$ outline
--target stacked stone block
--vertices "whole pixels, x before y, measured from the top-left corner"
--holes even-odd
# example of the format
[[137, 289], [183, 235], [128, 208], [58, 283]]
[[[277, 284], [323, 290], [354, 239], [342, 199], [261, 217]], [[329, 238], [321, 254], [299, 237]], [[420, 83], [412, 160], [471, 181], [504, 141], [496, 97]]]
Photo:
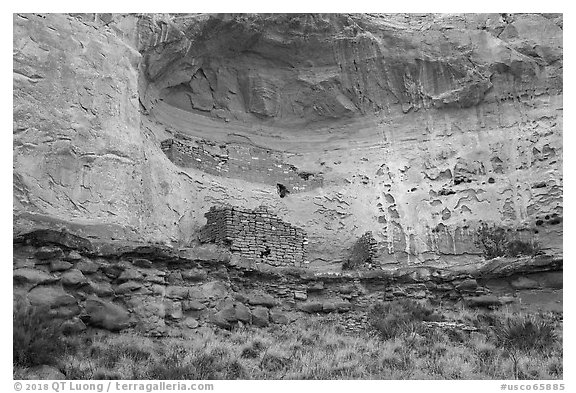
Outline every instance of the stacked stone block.
[[213, 242], [229, 248], [233, 252], [238, 253], [246, 257], [275, 266], [284, 265], [301, 265], [305, 259], [305, 247], [307, 243], [306, 235], [303, 230], [283, 221], [273, 214], [264, 205], [254, 210], [250, 210], [229, 206], [217, 207], [213, 206], [205, 215], [207, 222], [206, 226], [202, 229], [199, 237], [201, 242]]
[[373, 267], [373, 262], [375, 261], [377, 252], [377, 243], [370, 230], [362, 235], [354, 245], [351, 252], [350, 256], [344, 266], [344, 268], [351, 269], [355, 268], [368, 267], [368, 268]]

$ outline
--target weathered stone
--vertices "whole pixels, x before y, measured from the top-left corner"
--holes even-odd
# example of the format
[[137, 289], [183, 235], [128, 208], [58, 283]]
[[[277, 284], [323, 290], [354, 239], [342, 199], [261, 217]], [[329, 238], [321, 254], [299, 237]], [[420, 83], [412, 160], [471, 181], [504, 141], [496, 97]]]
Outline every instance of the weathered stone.
[[73, 266], [73, 264], [69, 262], [60, 260], [52, 260], [50, 264], [50, 270], [53, 271], [63, 271], [71, 269]]
[[349, 302], [343, 301], [337, 301], [333, 303], [335, 308], [338, 312], [346, 312], [350, 310], [352, 306], [353, 305]]
[[304, 301], [307, 300], [307, 294], [305, 292], [299, 291], [295, 291], [294, 294], [294, 299], [296, 300], [300, 300]]
[[75, 305], [77, 304], [76, 299], [71, 295], [65, 292], [61, 287], [49, 286], [38, 286], [29, 291], [27, 296], [33, 306], [46, 306], [52, 308]]
[[141, 258], [136, 258], [132, 260], [133, 265], [137, 267], [146, 268], [152, 268], [153, 265], [152, 262], [147, 259]]
[[272, 323], [279, 324], [287, 324], [290, 322], [289, 321], [286, 315], [280, 311], [276, 311], [272, 310], [270, 312], [270, 319]]
[[246, 323], [250, 323], [252, 316], [249, 308], [244, 305], [244, 304], [240, 303], [236, 303], [234, 306], [235, 311], [235, 315], [237, 319], [238, 320]]
[[43, 366], [38, 366], [27, 369], [23, 375], [22, 379], [27, 380], [63, 380], [67, 379], [65, 375], [55, 367], [46, 365], [41, 365]]
[[185, 270], [181, 272], [182, 276], [183, 279], [189, 281], [193, 281], [197, 282], [205, 280], [207, 278], [207, 274], [206, 271], [199, 269], [188, 269], [190, 270]]
[[205, 309], [206, 307], [205, 305], [196, 300], [187, 300], [182, 303], [184, 312], [185, 311], [199, 311]]
[[252, 311], [252, 324], [259, 327], [263, 327], [268, 326], [269, 322], [269, 313], [267, 308], [265, 307], [259, 307], [261, 306], [254, 308]]
[[83, 258], [83, 259], [76, 263], [76, 269], [80, 270], [83, 274], [92, 274], [97, 272], [99, 268], [99, 264], [87, 258]]
[[83, 257], [82, 257], [80, 253], [79, 254], [76, 250], [72, 250], [68, 252], [64, 258], [67, 261], [76, 262], [82, 260]]
[[174, 320], [179, 320], [183, 318], [183, 315], [182, 306], [181, 302], [171, 302], [167, 301], [166, 303], [165, 301], [166, 309], [166, 316]]
[[50, 274], [40, 270], [31, 268], [21, 268], [13, 270], [13, 279], [15, 284], [18, 285], [23, 283], [38, 284], [48, 284], [56, 282], [60, 279]]
[[110, 283], [105, 281], [103, 282], [90, 282], [88, 283], [90, 292], [100, 297], [105, 297], [110, 296], [115, 293]]
[[322, 311], [323, 309], [323, 304], [319, 302], [309, 302], [305, 303], [298, 304], [299, 309], [308, 313], [317, 313]]
[[142, 288], [142, 284], [138, 282], [134, 281], [129, 281], [121, 284], [115, 290], [116, 294], [125, 294], [139, 289]]
[[184, 321], [184, 325], [191, 329], [194, 329], [198, 327], [199, 325], [199, 323], [197, 319], [191, 317], [187, 317]]
[[202, 291], [204, 297], [209, 298], [218, 299], [224, 297], [227, 293], [227, 288], [222, 282], [218, 281], [214, 281], [207, 283], [200, 286], [200, 290]]
[[103, 265], [105, 266], [100, 266], [99, 269], [108, 277], [112, 279], [117, 279], [120, 275], [123, 272], [124, 268], [118, 265]]
[[251, 305], [261, 305], [269, 308], [273, 307], [277, 305], [277, 302], [275, 298], [268, 294], [264, 293], [253, 293], [248, 296], [248, 303]]
[[106, 329], [112, 331], [118, 331], [129, 327], [131, 322], [129, 313], [123, 306], [94, 297], [86, 299], [85, 306], [85, 311], [86, 315], [83, 318], [84, 322], [90, 325]]
[[143, 274], [139, 271], [137, 270], [132, 268], [128, 268], [122, 272], [118, 278], [119, 283], [120, 282], [133, 281], [142, 281], [144, 278]]
[[70, 286], [80, 286], [86, 284], [88, 281], [81, 271], [77, 269], [73, 269], [64, 273], [60, 278], [63, 285]]
[[223, 311], [218, 311], [218, 312], [211, 314], [209, 320], [211, 323], [219, 327], [224, 328], [229, 328], [231, 325], [231, 323], [227, 317], [228, 316], [223, 313]]
[[161, 275], [149, 272], [148, 271], [145, 275], [145, 281], [150, 283], [157, 284], [165, 284], [165, 280], [163, 275], [162, 277]]
[[474, 279], [466, 279], [455, 286], [456, 289], [460, 291], [475, 291], [478, 286], [478, 282]]
[[308, 292], [319, 292], [323, 290], [324, 290], [324, 283], [321, 281], [308, 286], [307, 289]]
[[166, 278], [166, 282], [169, 284], [174, 285], [179, 284], [181, 283], [183, 278], [181, 272], [179, 271], [173, 271], [175, 272], [171, 272]]
[[180, 299], [184, 299], [188, 297], [189, 292], [189, 288], [184, 286], [179, 286], [171, 285], [166, 287], [166, 296], [169, 298]]
[[501, 305], [501, 301], [496, 296], [490, 295], [483, 295], [481, 296], [473, 297], [469, 297], [465, 298], [466, 304], [470, 307], [492, 307]]
[[326, 302], [322, 304], [322, 311], [326, 313], [328, 313], [336, 311], [336, 307], [334, 303], [330, 302]]
[[60, 259], [64, 257], [64, 254], [61, 248], [54, 246], [43, 246], [38, 249], [35, 254], [35, 257], [40, 260]]
[[510, 282], [510, 285], [515, 289], [535, 289], [540, 287], [540, 286], [537, 281], [521, 276], [517, 278]]
[[66, 320], [62, 323], [62, 329], [65, 334], [75, 334], [83, 331], [86, 330], [86, 326], [79, 317], [74, 317], [74, 318]]

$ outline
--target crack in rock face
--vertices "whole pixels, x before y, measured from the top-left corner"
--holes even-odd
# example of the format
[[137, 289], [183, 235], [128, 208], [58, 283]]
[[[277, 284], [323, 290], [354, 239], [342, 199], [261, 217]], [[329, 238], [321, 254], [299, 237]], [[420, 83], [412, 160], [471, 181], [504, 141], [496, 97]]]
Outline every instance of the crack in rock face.
[[[264, 204], [280, 219], [306, 230], [306, 268], [338, 272], [364, 233], [370, 232], [374, 242], [370, 247], [370, 268], [413, 265], [449, 266], [483, 260], [485, 254], [478, 230], [486, 223], [504, 230], [507, 242], [540, 244], [539, 252], [561, 258], [563, 225], [563, 26], [562, 15], [554, 14], [270, 14], [14, 14], [14, 130], [14, 235], [50, 228], [87, 239], [163, 244], [174, 247], [196, 245], [211, 206], [230, 204], [250, 211]], [[177, 319], [181, 313], [177, 306], [166, 313]], [[56, 263], [53, 271], [65, 270], [68, 264]], [[126, 291], [142, 291], [131, 284]]]

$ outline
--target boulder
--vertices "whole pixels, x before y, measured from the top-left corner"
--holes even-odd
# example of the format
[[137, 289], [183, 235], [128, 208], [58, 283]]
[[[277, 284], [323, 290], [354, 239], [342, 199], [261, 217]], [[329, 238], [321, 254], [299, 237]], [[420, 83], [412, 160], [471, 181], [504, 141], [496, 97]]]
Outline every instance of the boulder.
[[252, 324], [259, 327], [264, 327], [268, 326], [269, 322], [269, 312], [267, 308], [259, 306], [259, 307], [254, 308], [252, 311]]
[[73, 264], [69, 262], [61, 260], [53, 260], [50, 264], [50, 270], [53, 271], [63, 271], [71, 269], [73, 266]]
[[88, 281], [81, 271], [77, 269], [72, 269], [63, 274], [62, 273], [61, 280], [62, 284], [66, 286], [80, 286], [86, 284]]
[[222, 282], [218, 281], [212, 281], [201, 286], [200, 289], [203, 294], [205, 298], [219, 299], [224, 297], [227, 293], [227, 288]]
[[183, 315], [182, 306], [181, 302], [173, 302], [167, 301], [165, 302], [166, 312], [166, 316], [174, 320], [179, 320], [183, 318]]
[[50, 274], [43, 271], [32, 268], [21, 268], [13, 270], [13, 280], [16, 285], [24, 283], [28, 283], [36, 285], [41, 284], [48, 284], [56, 282], [60, 279]]
[[185, 326], [186, 326], [191, 329], [194, 329], [198, 327], [199, 325], [199, 324], [198, 320], [192, 317], [187, 317], [183, 322]]
[[498, 297], [491, 295], [484, 295], [480, 296], [474, 297], [469, 297], [464, 299], [466, 304], [470, 307], [477, 308], [483, 308], [481, 307], [488, 308], [498, 306], [502, 304]]
[[68, 261], [75, 262], [82, 260], [82, 257], [80, 253], [75, 250], [70, 250], [64, 258], [64, 260]]
[[537, 281], [530, 279], [526, 277], [520, 276], [510, 282], [510, 285], [515, 289], [536, 289], [540, 287], [540, 286]]
[[51, 286], [38, 286], [29, 291], [27, 296], [31, 304], [35, 306], [45, 306], [50, 308], [54, 308], [77, 305], [77, 300], [71, 295], [65, 292], [61, 287]]
[[167, 275], [166, 280], [167, 283], [173, 285], [180, 283], [181, 283], [183, 278], [181, 272], [177, 271], [173, 271]]
[[82, 319], [86, 323], [90, 325], [112, 331], [118, 331], [126, 328], [130, 326], [130, 314], [123, 306], [94, 297], [89, 297], [85, 303], [85, 314]]
[[115, 290], [116, 294], [125, 294], [139, 289], [142, 288], [142, 284], [138, 282], [134, 281], [129, 281], [119, 285]]
[[455, 288], [459, 291], [475, 291], [478, 286], [478, 282], [474, 279], [465, 279], [456, 285]]
[[252, 316], [250, 309], [243, 304], [241, 303], [236, 303], [234, 306], [235, 311], [235, 315], [237, 319], [237, 320], [241, 321], [245, 323], [250, 323]]
[[84, 331], [86, 328], [86, 326], [79, 317], [75, 317], [74, 318], [66, 320], [62, 323], [62, 329], [65, 334], [75, 334]]
[[322, 311], [326, 313], [328, 313], [336, 311], [336, 307], [334, 303], [330, 302], [326, 302], [322, 304]]
[[90, 292], [100, 297], [105, 297], [114, 294], [114, 290], [109, 282], [104, 281], [102, 282], [90, 282], [88, 283]]
[[323, 309], [323, 304], [319, 302], [306, 302], [308, 303], [303, 303], [298, 305], [298, 309], [305, 312], [310, 313], [317, 313], [322, 311]]
[[295, 291], [294, 294], [294, 299], [296, 300], [300, 300], [304, 301], [307, 300], [307, 296], [306, 292], [300, 291]]
[[287, 324], [290, 322], [289, 321], [286, 315], [280, 311], [270, 311], [270, 319], [272, 323], [279, 324]]
[[253, 293], [248, 296], [248, 303], [251, 305], [261, 305], [266, 307], [271, 308], [277, 305], [277, 302], [275, 298], [268, 294], [264, 293]]
[[163, 275], [162, 276], [160, 272], [146, 272], [145, 275], [145, 281], [150, 283], [157, 284], [161, 284], [161, 285], [165, 284], [165, 279]]
[[189, 301], [185, 301], [182, 303], [184, 311], [200, 311], [206, 308], [206, 306], [200, 302], [196, 300], [187, 300]]
[[36, 251], [35, 256], [37, 259], [42, 260], [60, 259], [64, 257], [64, 254], [61, 248], [54, 246], [42, 246]]
[[166, 295], [168, 298], [179, 299], [183, 299], [188, 298], [189, 294], [189, 288], [184, 286], [179, 286], [171, 285], [166, 287]]
[[352, 305], [350, 302], [342, 301], [336, 301], [335, 303], [334, 301], [334, 306], [337, 312], [346, 312], [351, 310]]
[[120, 282], [133, 281], [141, 281], [145, 278], [144, 277], [142, 273], [136, 269], [130, 268], [129, 268], [121, 272], [118, 278], [119, 283]]
[[137, 267], [148, 268], [152, 268], [153, 265], [152, 262], [147, 259], [141, 258], [136, 258], [132, 260], [133, 265]]
[[99, 264], [87, 258], [83, 258], [83, 259], [76, 263], [76, 269], [80, 270], [83, 274], [92, 274], [97, 272], [99, 268]]
[[188, 269], [190, 270], [185, 270], [181, 272], [182, 276], [183, 279], [189, 281], [197, 282], [205, 280], [207, 278], [207, 274], [206, 271], [199, 269]]
[[307, 289], [308, 292], [319, 292], [323, 290], [324, 290], [324, 283], [321, 281], [308, 286]]
[[64, 380], [67, 378], [61, 371], [54, 367], [46, 365], [41, 365], [26, 370], [22, 378], [22, 379], [27, 380]]

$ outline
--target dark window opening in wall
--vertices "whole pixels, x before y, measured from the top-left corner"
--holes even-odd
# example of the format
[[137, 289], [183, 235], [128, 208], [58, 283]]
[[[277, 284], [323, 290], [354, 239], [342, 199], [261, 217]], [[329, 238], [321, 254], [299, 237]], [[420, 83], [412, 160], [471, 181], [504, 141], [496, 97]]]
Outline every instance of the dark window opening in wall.
[[285, 186], [279, 183], [277, 183], [277, 191], [280, 197], [283, 198], [289, 194], [290, 192]]
[[271, 248], [270, 250], [269, 246], [265, 246], [265, 250], [263, 251], [261, 251], [260, 257], [262, 258], [267, 256], [271, 254]]

